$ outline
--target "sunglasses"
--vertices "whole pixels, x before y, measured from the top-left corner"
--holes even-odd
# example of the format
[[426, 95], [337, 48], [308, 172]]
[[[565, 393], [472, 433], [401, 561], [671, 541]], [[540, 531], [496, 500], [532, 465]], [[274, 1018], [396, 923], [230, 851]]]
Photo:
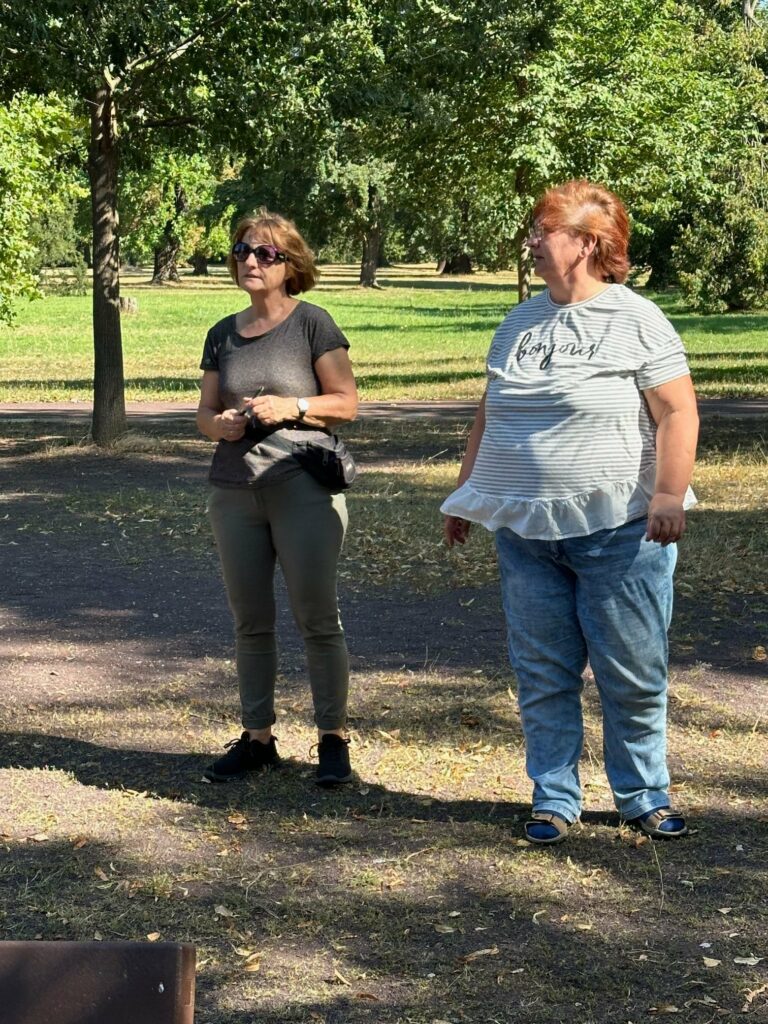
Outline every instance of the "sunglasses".
[[277, 263], [283, 263], [288, 260], [288, 256], [272, 245], [262, 244], [252, 247], [242, 241], [235, 243], [232, 248], [232, 254], [235, 260], [241, 263], [246, 261], [251, 254], [254, 255], [258, 264], [264, 266], [271, 266]]

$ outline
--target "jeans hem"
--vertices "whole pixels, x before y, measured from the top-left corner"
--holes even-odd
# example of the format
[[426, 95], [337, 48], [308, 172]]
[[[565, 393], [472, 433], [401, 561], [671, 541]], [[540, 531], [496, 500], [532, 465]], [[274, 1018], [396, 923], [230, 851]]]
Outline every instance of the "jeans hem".
[[579, 818], [582, 810], [579, 808], [574, 811], [572, 807], [566, 809], [561, 806], [553, 806], [534, 806], [531, 813], [548, 813], [555, 814], [566, 820], [569, 825], [573, 825]]
[[627, 821], [635, 819], [656, 809], [662, 807], [670, 806], [669, 796], [663, 793], [659, 793], [657, 797], [650, 798], [648, 797], [644, 798], [642, 802], [631, 805], [629, 809], [618, 808], [621, 818]]

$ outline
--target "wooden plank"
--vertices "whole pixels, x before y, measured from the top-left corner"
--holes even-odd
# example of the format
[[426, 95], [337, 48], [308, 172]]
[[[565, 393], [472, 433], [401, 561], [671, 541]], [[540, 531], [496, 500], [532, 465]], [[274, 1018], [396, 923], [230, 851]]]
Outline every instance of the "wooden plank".
[[9, 1024], [170, 1024], [193, 1024], [195, 983], [195, 948], [188, 944], [130, 942], [0, 941], [0, 1020]]

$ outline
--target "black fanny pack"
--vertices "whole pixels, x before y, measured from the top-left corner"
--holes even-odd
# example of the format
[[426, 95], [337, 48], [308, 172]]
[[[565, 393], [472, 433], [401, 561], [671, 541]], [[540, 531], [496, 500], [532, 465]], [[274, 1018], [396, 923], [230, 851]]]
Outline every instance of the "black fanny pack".
[[335, 434], [320, 439], [304, 442], [292, 442], [292, 455], [302, 468], [310, 474], [316, 481], [332, 490], [341, 490], [351, 487], [357, 475], [357, 469], [352, 456], [344, 442]]
[[265, 433], [260, 439], [269, 436], [272, 443], [291, 455], [297, 463], [319, 483], [332, 490], [342, 490], [351, 487], [357, 475], [357, 469], [353, 458], [345, 443], [336, 435], [327, 435], [307, 441], [293, 441], [276, 433], [274, 429]]

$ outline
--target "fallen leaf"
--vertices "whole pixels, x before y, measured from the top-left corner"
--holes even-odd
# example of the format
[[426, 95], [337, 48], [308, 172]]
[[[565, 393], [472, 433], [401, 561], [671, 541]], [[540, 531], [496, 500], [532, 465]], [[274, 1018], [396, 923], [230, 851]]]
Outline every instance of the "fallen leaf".
[[756, 957], [740, 957], [734, 958], [734, 963], [737, 964], [752, 966], [756, 966], [758, 964], [765, 958], [761, 957]]
[[102, 935], [100, 932], [96, 931], [94, 934], [93, 939], [96, 941], [102, 941], [103, 939]]
[[533, 914], [532, 919], [533, 923], [538, 925], [538, 917], [547, 912], [545, 911], [547, 910], [539, 910]]
[[215, 914], [227, 918], [234, 918], [235, 914], [223, 905], [217, 905], [214, 909]]
[[443, 924], [435, 924], [434, 927], [435, 932], [442, 934], [449, 934], [455, 932], [455, 928], [451, 926]]
[[719, 907], [718, 912], [724, 915], [726, 915], [732, 912], [732, 908], [730, 907], [723, 907], [725, 908], [720, 908]]
[[149, 942], [154, 942], [158, 941], [161, 937], [161, 932], [150, 932], [146, 937]]
[[768, 992], [768, 983], [767, 983], [757, 989], [749, 992], [747, 994], [745, 1003], [741, 1010], [742, 1013], [747, 1013], [752, 1003], [756, 997], [764, 993]]
[[260, 969], [260, 959], [249, 959], [244, 965], [244, 971], [250, 973], [257, 973]]
[[650, 1012], [661, 1014], [675, 1014], [681, 1012], [679, 1008], [671, 1004], [661, 1004], [659, 1007], [650, 1007]]
[[767, 660], [768, 660], [768, 653], [764, 645], [757, 645], [754, 649], [752, 655], [753, 660], [761, 662]]
[[101, 867], [96, 866], [93, 871], [94, 875], [104, 882], [109, 880], [108, 876]]
[[714, 968], [721, 965], [722, 961], [720, 960], [704, 956], [703, 959], [704, 966], [707, 968]]
[[88, 841], [85, 837], [77, 837], [73, 842], [73, 849], [80, 849], [87, 845]]
[[589, 923], [579, 923], [575, 925], [576, 930], [588, 931], [593, 929], [593, 924]]
[[379, 997], [372, 993], [364, 992], [359, 992], [355, 994], [354, 998], [363, 1000], [376, 1001], [380, 1001]]
[[461, 960], [466, 963], [471, 962], [480, 957], [490, 955], [498, 955], [499, 951], [498, 947], [494, 945], [494, 947], [482, 949], [463, 956]]
[[44, 833], [38, 833], [27, 837], [28, 839], [34, 842], [44, 842], [49, 840], [48, 834]]

